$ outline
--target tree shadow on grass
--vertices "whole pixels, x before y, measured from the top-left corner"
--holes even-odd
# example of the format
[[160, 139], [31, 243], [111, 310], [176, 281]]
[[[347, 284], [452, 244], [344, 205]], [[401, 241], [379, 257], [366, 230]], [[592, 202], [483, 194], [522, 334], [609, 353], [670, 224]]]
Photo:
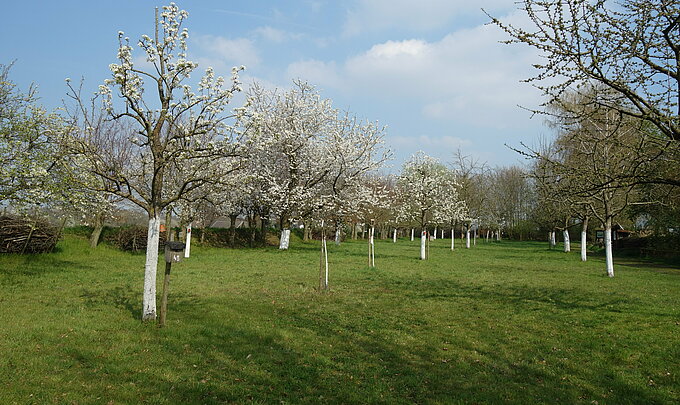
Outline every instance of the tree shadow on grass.
[[[293, 403], [495, 403], [506, 402], [523, 403], [590, 402], [595, 400], [616, 403], [660, 403], [665, 398], [654, 391], [632, 386], [613, 371], [552, 365], [548, 367], [532, 358], [545, 351], [550, 362], [558, 362], [558, 355], [549, 353], [552, 342], [540, 342], [527, 353], [513, 353], [478, 342], [474, 335], [451, 335], [442, 330], [432, 335], [432, 324], [418, 322], [417, 313], [399, 312], [400, 316], [368, 312], [353, 312], [350, 307], [338, 312], [334, 297], [310, 293], [299, 296], [297, 301], [278, 304], [273, 300], [259, 300], [247, 295], [204, 298], [180, 291], [172, 294], [167, 328], [145, 330], [147, 355], [124, 352], [117, 357], [102, 358], [84, 348], [72, 348], [72, 358], [82, 366], [71, 368], [70, 373], [82, 373], [82, 379], [90, 379], [92, 370], [107, 370], [106, 383], [124, 387], [125, 397], [110, 398], [94, 389], [87, 395], [126, 402], [203, 403], [245, 402], [266, 403], [288, 402]], [[427, 280], [439, 286], [428, 286], [434, 293], [414, 293], [402, 298], [423, 301], [434, 299], [455, 300], [461, 298], [493, 300], [502, 305], [534, 305], [536, 301], [556, 305], [561, 308], [603, 310], [602, 305], [618, 304], [610, 300], [605, 303], [579, 302], [582, 297], [564, 298], [574, 291], [506, 288], [491, 296], [489, 289], [468, 287], [455, 283], [441, 284], [441, 280]], [[137, 295], [124, 285], [104, 291], [91, 290], [83, 293], [92, 305], [113, 304], [138, 317]], [[404, 344], [398, 337], [412, 335], [414, 344]], [[395, 299], [401, 299], [403, 291], [398, 287]], [[441, 346], [451, 346], [458, 350], [445, 351]]]
[[4, 257], [0, 265], [0, 275], [10, 279], [15, 282], [28, 281], [29, 279], [55, 273], [61, 273], [69, 271], [87, 271], [94, 267], [77, 261], [64, 260], [50, 254], [31, 254], [29, 255], [9, 255]]

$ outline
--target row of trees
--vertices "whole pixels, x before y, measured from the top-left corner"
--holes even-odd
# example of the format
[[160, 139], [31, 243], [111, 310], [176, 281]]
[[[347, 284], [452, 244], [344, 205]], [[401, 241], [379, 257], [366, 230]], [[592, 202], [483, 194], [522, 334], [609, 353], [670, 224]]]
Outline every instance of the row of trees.
[[104, 81], [94, 99], [83, 97], [80, 87], [67, 80], [71, 101], [60, 115], [38, 108], [33, 89], [21, 94], [8, 78], [10, 66], [0, 68], [1, 146], [0, 198], [14, 206], [57, 206], [87, 218], [99, 227], [123, 200], [144, 210], [149, 218], [144, 290], [143, 319], [155, 319], [155, 286], [161, 216], [173, 210], [190, 223], [209, 211], [235, 219], [244, 215], [264, 228], [275, 218], [281, 231], [280, 248], [287, 250], [291, 223], [297, 220], [311, 226], [334, 227], [337, 236], [344, 223], [379, 223], [386, 227], [420, 228], [423, 247], [431, 226], [492, 231], [522, 238], [543, 230], [568, 230], [577, 217], [585, 230], [590, 217], [598, 218], [605, 229], [609, 275], [613, 275], [609, 235], [613, 220], [632, 207], [667, 230], [662, 218], [677, 218], [678, 98], [680, 59], [678, 5], [670, 1], [626, 1], [612, 8], [604, 1], [567, 0], [541, 1], [525, 0], [522, 5], [538, 29], [532, 32], [493, 20], [514, 39], [539, 49], [549, 59], [534, 80], [549, 97], [546, 113], [557, 131], [557, 140], [541, 147], [520, 150], [535, 161], [530, 171], [515, 167], [493, 169], [458, 153], [449, 168], [424, 154], [415, 154], [396, 177], [374, 174], [391, 155], [383, 144], [384, 128], [338, 110], [307, 83], [298, 80], [288, 91], [269, 90], [255, 85], [248, 90], [243, 106], [228, 108], [235, 94], [242, 91], [237, 67], [227, 79], [217, 76], [209, 67], [195, 84], [190, 80], [198, 65], [187, 59], [188, 31], [183, 25], [188, 14], [173, 4], [156, 11], [154, 37], [144, 35], [136, 44], [147, 60], [143, 68], [137, 65], [130, 39], [119, 31], [118, 62], [111, 65], [111, 78]]
[[526, 148], [520, 151], [534, 159], [533, 177], [536, 181], [545, 216], [555, 221], [553, 228], [567, 230], [572, 217], [579, 219], [585, 230], [591, 216], [603, 223], [608, 275], [614, 276], [611, 249], [611, 230], [614, 220], [627, 210], [644, 219], [656, 221], [656, 230], [666, 234], [677, 233], [677, 218], [680, 150], [680, 5], [674, 0], [629, 0], [617, 2], [602, 0], [523, 0], [520, 5], [533, 24], [526, 27], [514, 26], [493, 18], [493, 22], [510, 35], [509, 43], [519, 43], [535, 48], [545, 59], [545, 63], [534, 65], [538, 73], [528, 80], [544, 91], [547, 102], [537, 113], [545, 114], [557, 131], [557, 139], [539, 148]]

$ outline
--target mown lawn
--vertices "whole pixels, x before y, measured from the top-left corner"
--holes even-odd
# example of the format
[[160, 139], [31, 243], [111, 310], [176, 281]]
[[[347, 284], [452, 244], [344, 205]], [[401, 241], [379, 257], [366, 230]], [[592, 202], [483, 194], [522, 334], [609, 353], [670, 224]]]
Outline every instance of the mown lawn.
[[173, 267], [167, 328], [140, 323], [144, 257], [102, 246], [92, 251], [85, 241], [71, 235], [61, 242], [57, 253], [38, 256], [0, 256], [0, 403], [155, 403], [162, 404], [197, 403], [534, 403], [643, 404], [680, 402], [680, 269], [630, 262], [616, 264], [616, 278], [607, 279], [601, 257], [581, 264], [578, 253], [549, 252], [543, 243], [500, 242], [450, 252], [448, 239], [433, 242], [430, 261], [418, 261], [418, 242], [377, 241], [375, 269], [367, 269], [365, 241], [329, 244], [331, 293], [318, 293], [318, 243], [293, 242], [290, 250], [226, 250], [192, 246], [192, 258]]

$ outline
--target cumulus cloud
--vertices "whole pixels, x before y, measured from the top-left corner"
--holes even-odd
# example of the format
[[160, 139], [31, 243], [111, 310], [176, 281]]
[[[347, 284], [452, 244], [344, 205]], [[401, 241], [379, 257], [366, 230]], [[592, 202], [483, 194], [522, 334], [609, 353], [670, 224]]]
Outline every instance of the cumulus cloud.
[[[288, 75], [306, 78], [314, 83], [335, 88], [352, 96], [359, 96], [389, 102], [396, 100], [408, 100], [425, 118], [441, 120], [455, 120], [470, 123], [483, 122], [488, 126], [502, 128], [514, 121], [527, 119], [524, 115], [518, 113], [517, 105], [535, 106], [540, 103], [540, 95], [537, 90], [520, 81], [530, 75], [530, 66], [540, 60], [536, 52], [532, 49], [503, 45], [498, 42], [505, 38], [499, 29], [490, 25], [482, 25], [453, 32], [436, 41], [429, 42], [421, 39], [411, 39], [399, 41], [388, 41], [374, 45], [367, 50], [340, 62], [309, 60], [293, 63], [288, 68]], [[514, 14], [507, 17], [519, 20]]]
[[206, 55], [199, 59], [199, 63], [210, 65], [219, 70], [229, 69], [233, 66], [238, 66], [243, 65], [252, 67], [257, 66], [260, 62], [260, 58], [259, 53], [253, 41], [249, 39], [243, 38], [230, 39], [221, 36], [205, 35], [201, 35], [193, 38], [193, 42], [197, 45], [202, 55]]

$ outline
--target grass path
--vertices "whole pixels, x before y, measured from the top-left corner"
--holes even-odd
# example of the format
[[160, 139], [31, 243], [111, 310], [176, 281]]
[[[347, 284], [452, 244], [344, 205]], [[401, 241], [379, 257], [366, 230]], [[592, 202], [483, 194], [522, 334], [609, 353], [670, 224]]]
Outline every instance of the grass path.
[[245, 403], [590, 403], [607, 404], [680, 402], [680, 270], [631, 262], [616, 267], [616, 278], [607, 278], [600, 258], [581, 263], [578, 255], [546, 250], [545, 244], [510, 242], [477, 245], [475, 249], [450, 251], [448, 239], [433, 242], [430, 261], [419, 261], [417, 241], [377, 241], [375, 270], [366, 268], [365, 245], [362, 241], [329, 246], [331, 293], [320, 294], [315, 290], [318, 278], [318, 244], [293, 243], [291, 250], [225, 250], [193, 246], [191, 259], [173, 266], [167, 328], [140, 323], [144, 257], [116, 251], [104, 245], [90, 251], [85, 240], [67, 236], [54, 255], [0, 257], [0, 403]]

